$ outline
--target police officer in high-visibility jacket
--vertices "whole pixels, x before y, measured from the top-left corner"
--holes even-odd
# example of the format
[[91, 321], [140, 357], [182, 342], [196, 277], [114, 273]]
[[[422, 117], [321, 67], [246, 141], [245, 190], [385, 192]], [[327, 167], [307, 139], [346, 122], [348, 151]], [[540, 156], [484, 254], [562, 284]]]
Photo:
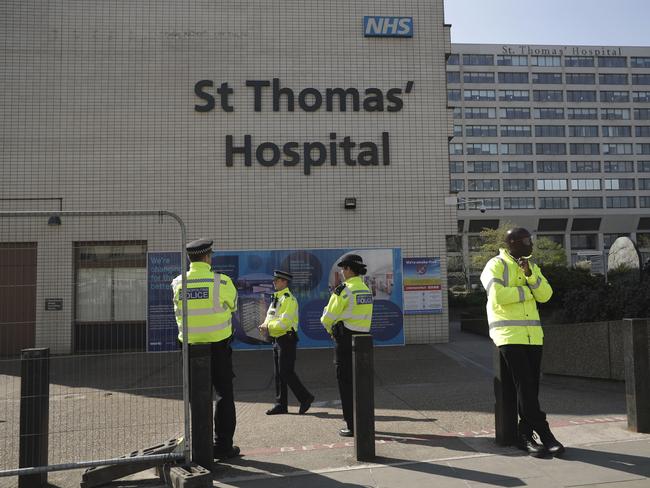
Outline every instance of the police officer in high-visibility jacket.
[[352, 352], [352, 334], [370, 334], [371, 321], [373, 308], [373, 295], [361, 277], [366, 274], [367, 270], [361, 256], [353, 254], [348, 254], [338, 263], [344, 280], [333, 292], [321, 318], [321, 323], [335, 340], [335, 356], [336, 372], [344, 419], [347, 427], [340, 429], [339, 434], [344, 437], [350, 437], [354, 436], [353, 411], [353, 375]]
[[232, 334], [231, 314], [237, 309], [237, 292], [230, 278], [224, 274], [214, 273], [211, 269], [212, 241], [203, 239], [190, 242], [186, 247], [190, 262], [190, 268], [187, 274], [187, 293], [186, 300], [181, 300], [182, 278], [179, 274], [172, 283], [174, 307], [179, 331], [178, 339], [183, 342], [182, 321], [183, 305], [187, 303], [188, 345], [209, 343], [211, 347], [211, 362], [212, 384], [219, 397], [214, 414], [214, 429], [215, 433], [214, 452], [215, 459], [225, 459], [239, 456], [240, 448], [232, 444], [236, 423], [236, 415], [233, 391], [232, 351], [230, 345]]
[[[552, 289], [538, 266], [529, 260], [533, 250], [531, 234], [524, 228], [514, 228], [507, 231], [505, 242], [507, 249], [500, 249], [499, 255], [489, 260], [481, 275], [481, 281], [488, 295], [487, 312], [490, 336], [497, 347], [511, 374], [517, 393], [517, 404], [520, 417], [518, 447], [535, 458], [547, 454], [560, 455], [564, 452], [564, 447], [553, 435], [546, 420], [546, 414], [541, 410], [538, 398], [543, 339], [543, 333], [536, 302], [545, 303], [551, 298]], [[536, 442], [533, 432], [539, 435], [542, 445]]]
[[288, 286], [293, 277], [291, 273], [281, 270], [275, 270], [273, 282], [275, 290], [265, 320], [260, 326], [261, 335], [268, 334], [273, 344], [274, 370], [276, 401], [274, 406], [266, 411], [266, 415], [286, 414], [288, 410], [288, 388], [290, 388], [300, 403], [299, 414], [305, 414], [314, 400], [314, 396], [306, 389], [295, 372], [296, 348], [298, 340], [297, 332], [299, 320], [298, 311], [298, 302], [289, 289]]

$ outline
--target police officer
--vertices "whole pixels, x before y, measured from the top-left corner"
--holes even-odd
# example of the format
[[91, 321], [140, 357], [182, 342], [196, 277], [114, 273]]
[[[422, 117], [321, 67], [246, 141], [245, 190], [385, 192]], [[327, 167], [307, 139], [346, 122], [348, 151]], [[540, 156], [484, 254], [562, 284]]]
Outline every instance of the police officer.
[[373, 295], [361, 277], [366, 274], [367, 270], [361, 256], [353, 254], [348, 254], [338, 263], [344, 280], [333, 292], [321, 318], [321, 322], [325, 328], [335, 341], [335, 358], [336, 372], [344, 419], [346, 423], [346, 428], [340, 429], [339, 434], [344, 437], [350, 437], [354, 436], [353, 413], [353, 376], [352, 353], [352, 334], [370, 334], [373, 305]]
[[230, 278], [224, 274], [214, 273], [211, 269], [212, 240], [201, 239], [189, 243], [186, 247], [190, 262], [190, 268], [187, 274], [187, 296], [185, 301], [181, 299], [182, 283], [182, 275], [177, 276], [172, 283], [174, 307], [179, 331], [178, 339], [183, 342], [182, 321], [183, 305], [187, 302], [188, 345], [209, 343], [211, 347], [211, 369], [213, 386], [219, 397], [214, 414], [214, 429], [215, 433], [214, 450], [214, 459], [225, 459], [239, 456], [240, 448], [232, 444], [236, 423], [236, 415], [233, 392], [233, 384], [232, 351], [230, 345], [232, 333], [231, 315], [237, 309], [237, 292]]
[[259, 327], [262, 335], [268, 335], [273, 343], [274, 370], [276, 399], [273, 407], [266, 411], [266, 415], [286, 414], [288, 410], [287, 386], [291, 389], [300, 404], [299, 414], [305, 414], [314, 400], [314, 396], [306, 389], [295, 372], [296, 347], [298, 340], [297, 332], [298, 324], [298, 302], [287, 287], [293, 276], [288, 272], [281, 270], [275, 270], [273, 282], [275, 290], [265, 320]]
[[[546, 414], [541, 410], [538, 398], [543, 335], [537, 304], [547, 302], [551, 297], [553, 290], [537, 265], [529, 261], [533, 246], [530, 233], [521, 227], [508, 230], [505, 240], [506, 249], [502, 248], [497, 256], [488, 261], [481, 275], [481, 281], [488, 295], [487, 310], [490, 337], [498, 348], [512, 377], [517, 393], [517, 403], [520, 420], [518, 447], [534, 457], [539, 457], [548, 453], [558, 456], [564, 452], [564, 447], [553, 435], [546, 420]], [[538, 434], [543, 444], [536, 443], [534, 432]]]

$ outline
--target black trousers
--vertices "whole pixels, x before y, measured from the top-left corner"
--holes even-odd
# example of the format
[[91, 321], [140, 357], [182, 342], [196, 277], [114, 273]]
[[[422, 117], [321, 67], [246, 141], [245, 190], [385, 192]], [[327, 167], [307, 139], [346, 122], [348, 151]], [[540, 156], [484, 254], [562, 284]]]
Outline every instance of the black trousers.
[[519, 434], [532, 435], [533, 430], [542, 436], [549, 431], [546, 415], [541, 409], [538, 401], [541, 362], [542, 358], [542, 346], [522, 345], [517, 344], [499, 346], [500, 353], [504, 359], [511, 374], [517, 394], [517, 407], [520, 419], [518, 428]]
[[294, 333], [289, 333], [274, 339], [273, 350], [276, 404], [286, 407], [288, 403], [288, 389], [289, 387], [299, 402], [303, 403], [307, 401], [311, 398], [311, 394], [304, 386], [295, 372], [295, 368], [297, 337]]
[[350, 331], [342, 325], [335, 325], [334, 333], [335, 347], [335, 358], [336, 374], [344, 419], [348, 429], [354, 430], [353, 390], [353, 368], [352, 345], [352, 336], [361, 334], [362, 333]]

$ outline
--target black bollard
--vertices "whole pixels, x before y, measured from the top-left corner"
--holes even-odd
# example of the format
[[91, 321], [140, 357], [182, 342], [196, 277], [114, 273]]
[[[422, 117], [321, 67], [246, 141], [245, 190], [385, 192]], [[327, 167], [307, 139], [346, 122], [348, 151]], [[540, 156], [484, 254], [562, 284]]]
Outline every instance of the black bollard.
[[354, 417], [355, 452], [357, 461], [369, 461], [375, 459], [374, 386], [373, 340], [371, 335], [364, 334], [362, 335], [353, 335], [352, 339], [353, 357], [353, 383]]
[[190, 392], [191, 426], [192, 461], [211, 472], [213, 465], [213, 416], [212, 393], [211, 364], [211, 344], [189, 345], [190, 369]]
[[501, 446], [510, 446], [516, 444], [517, 440], [518, 421], [517, 404], [517, 395], [515, 386], [511, 374], [503, 357], [500, 353], [498, 348], [495, 345], [493, 355], [494, 384], [495, 402], [495, 429], [496, 433], [495, 438], [497, 444]]
[[628, 425], [628, 429], [634, 432], [645, 433], [650, 433], [650, 377], [648, 351], [648, 323], [646, 319], [624, 319], [625, 326], [624, 335], [624, 348], [625, 382]]
[[[19, 468], [44, 466], [48, 465], [49, 404], [49, 348], [34, 348], [32, 349], [23, 349], [21, 353], [21, 380], [19, 458]], [[19, 476], [19, 488], [25, 488], [43, 487], [47, 485], [47, 472]]]

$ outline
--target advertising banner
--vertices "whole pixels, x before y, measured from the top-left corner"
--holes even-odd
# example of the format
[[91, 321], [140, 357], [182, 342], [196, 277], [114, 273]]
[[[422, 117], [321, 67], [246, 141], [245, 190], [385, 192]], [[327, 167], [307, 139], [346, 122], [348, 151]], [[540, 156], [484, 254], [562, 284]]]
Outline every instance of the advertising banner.
[[440, 260], [439, 256], [431, 258], [403, 258], [404, 308], [404, 314], [419, 314], [442, 313], [442, 294]]
[[178, 348], [177, 339], [178, 334], [173, 305], [173, 296], [170, 284], [173, 279], [181, 273], [181, 252], [149, 252], [147, 259], [148, 282], [147, 333], [147, 343], [148, 351], [163, 351], [174, 350]]

